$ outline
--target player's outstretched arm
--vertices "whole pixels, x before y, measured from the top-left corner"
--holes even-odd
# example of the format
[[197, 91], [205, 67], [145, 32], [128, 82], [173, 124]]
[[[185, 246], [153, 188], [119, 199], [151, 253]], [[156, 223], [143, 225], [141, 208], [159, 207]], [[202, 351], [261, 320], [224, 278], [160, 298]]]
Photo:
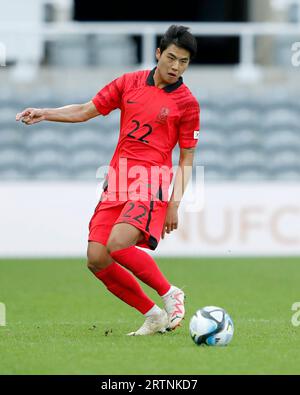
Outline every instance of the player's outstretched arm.
[[27, 108], [21, 112], [16, 115], [16, 121], [21, 121], [27, 125], [31, 125], [42, 121], [65, 122], [73, 123], [80, 122], [84, 122], [99, 115], [100, 115], [97, 109], [92, 101], [82, 104], [75, 104], [62, 107], [58, 108], [53, 108], [49, 109], [47, 108], [42, 109], [34, 108]]

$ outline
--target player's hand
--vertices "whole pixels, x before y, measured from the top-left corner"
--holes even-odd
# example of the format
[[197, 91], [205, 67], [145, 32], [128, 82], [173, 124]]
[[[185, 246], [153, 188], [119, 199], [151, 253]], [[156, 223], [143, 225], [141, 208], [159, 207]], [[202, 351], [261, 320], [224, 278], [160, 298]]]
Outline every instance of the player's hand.
[[31, 125], [42, 121], [44, 120], [44, 111], [41, 109], [32, 108], [28, 108], [21, 112], [16, 115], [16, 121], [21, 121], [27, 125]]
[[175, 202], [169, 202], [167, 210], [166, 217], [162, 232], [162, 239], [164, 239], [166, 233], [168, 234], [174, 230], [177, 229], [178, 225], [178, 204]]

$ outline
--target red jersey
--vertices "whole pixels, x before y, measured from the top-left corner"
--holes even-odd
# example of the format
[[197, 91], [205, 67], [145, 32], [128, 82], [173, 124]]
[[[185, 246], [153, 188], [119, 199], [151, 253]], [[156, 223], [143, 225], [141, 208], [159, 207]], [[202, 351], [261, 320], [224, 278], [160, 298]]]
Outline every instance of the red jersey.
[[153, 79], [155, 69], [128, 73], [116, 79], [101, 89], [92, 100], [100, 114], [106, 115], [118, 107], [121, 111], [119, 140], [115, 152], [109, 166], [119, 171], [120, 159], [127, 158], [127, 172], [133, 165], [142, 165], [148, 169], [153, 166], [172, 168], [172, 151], [178, 142], [180, 148], [191, 148], [196, 146], [199, 133], [199, 118], [200, 110], [198, 102], [184, 83], [181, 76], [177, 82], [161, 88], [156, 87]]

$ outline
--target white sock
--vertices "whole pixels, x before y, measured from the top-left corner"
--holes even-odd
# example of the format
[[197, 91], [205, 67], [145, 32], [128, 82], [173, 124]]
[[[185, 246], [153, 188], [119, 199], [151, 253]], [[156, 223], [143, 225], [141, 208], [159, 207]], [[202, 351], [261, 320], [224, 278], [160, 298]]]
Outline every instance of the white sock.
[[144, 314], [144, 316], [148, 317], [148, 316], [160, 314], [159, 313], [162, 311], [161, 308], [156, 305], [154, 305], [149, 311]]
[[168, 294], [170, 294], [177, 288], [175, 286], [171, 285], [170, 289], [163, 295], [160, 297], [164, 298], [168, 296], [170, 295]]

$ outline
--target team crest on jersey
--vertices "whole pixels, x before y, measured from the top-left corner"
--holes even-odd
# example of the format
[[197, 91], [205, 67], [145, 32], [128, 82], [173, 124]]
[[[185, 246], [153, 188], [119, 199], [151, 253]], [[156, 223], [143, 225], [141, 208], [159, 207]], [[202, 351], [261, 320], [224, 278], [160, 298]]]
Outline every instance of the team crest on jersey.
[[165, 107], [162, 107], [159, 114], [157, 115], [156, 122], [163, 124], [166, 123], [167, 119], [168, 116], [170, 111], [169, 108]]

